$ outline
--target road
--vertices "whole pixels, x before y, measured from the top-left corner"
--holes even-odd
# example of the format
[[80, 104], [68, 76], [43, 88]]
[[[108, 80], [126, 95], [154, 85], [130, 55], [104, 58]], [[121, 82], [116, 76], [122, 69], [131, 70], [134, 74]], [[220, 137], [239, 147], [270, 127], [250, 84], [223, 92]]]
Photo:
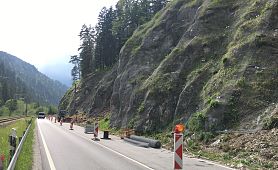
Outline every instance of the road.
[[[92, 134], [84, 134], [84, 129], [78, 126], [74, 126], [74, 130], [69, 130], [69, 124], [64, 123], [61, 127], [57, 122], [56, 124], [45, 119], [46, 120], [41, 119], [37, 121], [38, 133], [37, 138], [40, 150], [41, 162], [42, 169], [47, 170], [104, 170], [135, 170], [160, 169], [162, 170], [173, 169], [173, 152], [163, 149], [143, 148], [125, 142], [118, 137], [114, 136], [109, 136], [113, 139], [109, 140], [92, 141]], [[197, 170], [220, 170], [231, 169], [214, 163], [184, 156], [184, 169]]]

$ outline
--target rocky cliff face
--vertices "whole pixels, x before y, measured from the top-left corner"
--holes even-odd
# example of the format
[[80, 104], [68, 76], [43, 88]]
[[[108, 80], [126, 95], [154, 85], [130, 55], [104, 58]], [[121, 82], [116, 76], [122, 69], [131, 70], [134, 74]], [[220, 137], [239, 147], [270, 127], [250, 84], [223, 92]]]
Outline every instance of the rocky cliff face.
[[139, 27], [121, 50], [118, 64], [112, 70], [92, 75], [78, 85], [77, 92], [73, 94], [73, 88], [68, 92], [61, 101], [60, 106], [68, 109], [73, 113], [77, 110], [93, 115], [106, 111], [111, 113], [111, 127], [133, 127], [140, 131], [145, 131], [165, 129], [176, 122], [186, 123], [192, 131], [230, 128], [236, 125], [240, 128], [255, 128], [260, 127], [266, 117], [270, 115], [278, 100], [278, 0], [231, 0], [227, 1], [211, 0], [172, 0], [165, 9], [160, 12], [149, 22]]

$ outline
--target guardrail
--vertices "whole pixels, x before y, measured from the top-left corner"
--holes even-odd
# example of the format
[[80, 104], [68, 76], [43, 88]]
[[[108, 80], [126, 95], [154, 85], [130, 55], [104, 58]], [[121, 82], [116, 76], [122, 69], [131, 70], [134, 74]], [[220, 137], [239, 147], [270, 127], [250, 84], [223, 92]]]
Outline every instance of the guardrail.
[[8, 167], [7, 170], [14, 170], [16, 163], [16, 162], [21, 151], [22, 147], [27, 135], [32, 124], [32, 120], [31, 122], [27, 128], [27, 129], [24, 134], [18, 146], [12, 159], [11, 162], [10, 162]]

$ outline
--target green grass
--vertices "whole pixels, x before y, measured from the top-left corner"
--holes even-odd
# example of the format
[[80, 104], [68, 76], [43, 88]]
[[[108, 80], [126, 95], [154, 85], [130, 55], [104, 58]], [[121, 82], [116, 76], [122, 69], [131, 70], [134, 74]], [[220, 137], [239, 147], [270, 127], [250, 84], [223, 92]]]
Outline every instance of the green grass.
[[[8, 165], [9, 161], [9, 146], [8, 137], [10, 133], [12, 128], [15, 128], [17, 131], [17, 137], [22, 136], [24, 130], [26, 129], [27, 125], [26, 121], [24, 119], [20, 119], [22, 120], [19, 120], [14, 123], [7, 126], [3, 127], [0, 128], [0, 155], [4, 154], [5, 158], [4, 163], [3, 161], [4, 167], [4, 169], [6, 169]], [[17, 138], [17, 146], [19, 142]]]
[[110, 118], [108, 114], [107, 116], [100, 120], [99, 122], [99, 126], [100, 130], [104, 131], [105, 130], [110, 130], [110, 126], [109, 128], [110, 124]]
[[33, 152], [34, 134], [35, 122], [33, 122], [30, 128], [30, 130], [23, 145], [23, 147], [20, 154], [16, 164], [15, 170], [28, 170], [32, 169], [33, 157]]

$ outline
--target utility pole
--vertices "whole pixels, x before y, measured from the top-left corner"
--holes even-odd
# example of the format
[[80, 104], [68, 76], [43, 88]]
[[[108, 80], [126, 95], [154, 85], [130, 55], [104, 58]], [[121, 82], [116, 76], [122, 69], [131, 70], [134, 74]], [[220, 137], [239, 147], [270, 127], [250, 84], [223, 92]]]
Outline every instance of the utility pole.
[[28, 106], [27, 101], [25, 99], [26, 105], [26, 107], [25, 112], [27, 118], [27, 114]]

